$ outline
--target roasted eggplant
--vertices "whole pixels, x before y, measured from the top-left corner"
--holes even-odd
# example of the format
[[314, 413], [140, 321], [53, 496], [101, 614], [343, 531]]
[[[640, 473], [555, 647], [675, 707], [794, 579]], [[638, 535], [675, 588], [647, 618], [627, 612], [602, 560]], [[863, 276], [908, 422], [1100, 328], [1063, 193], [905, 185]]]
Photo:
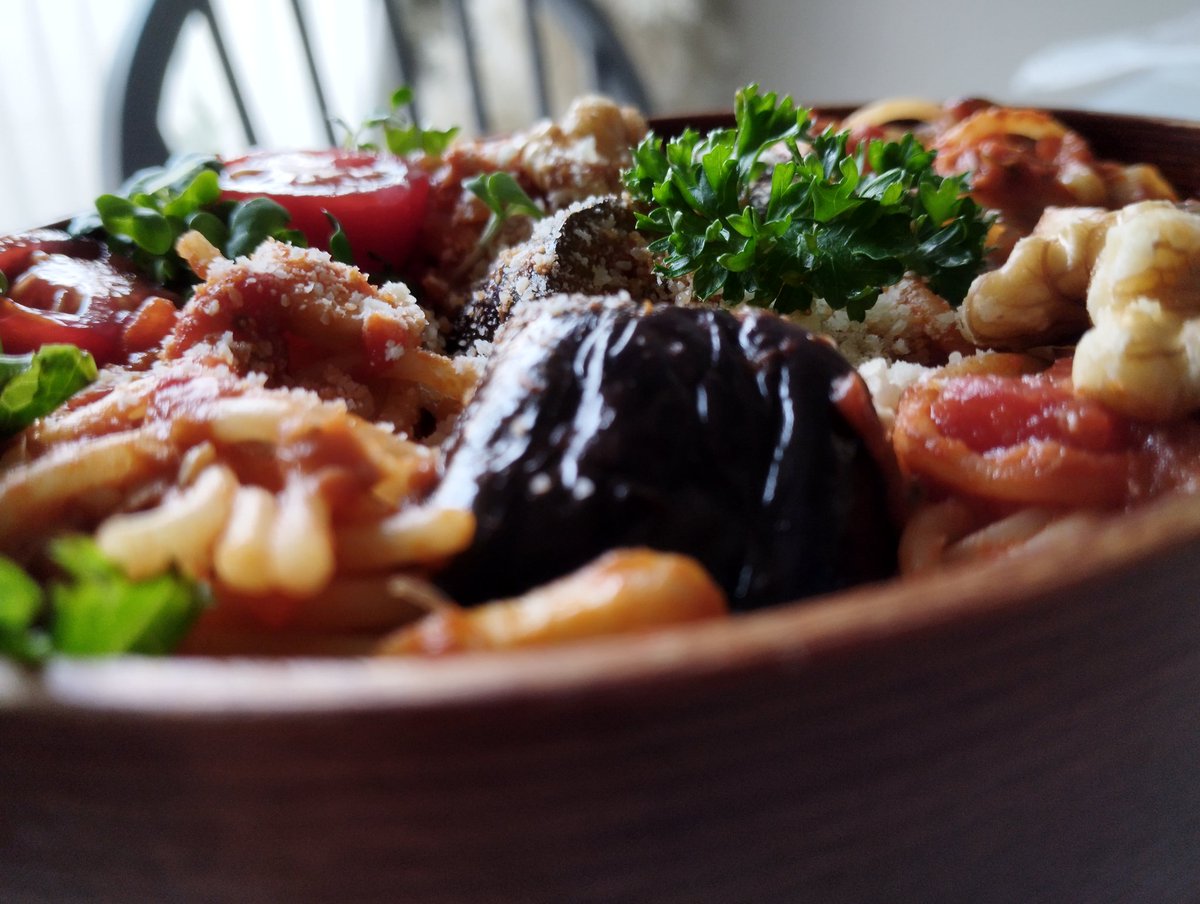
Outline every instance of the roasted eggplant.
[[470, 349], [478, 341], [491, 342], [499, 326], [508, 318], [515, 306], [563, 293], [606, 296], [622, 290], [638, 300], [670, 301], [670, 287], [654, 273], [654, 257], [646, 250], [646, 241], [636, 229], [634, 213], [616, 197], [597, 197], [574, 203], [536, 225], [529, 239], [501, 252], [490, 275], [474, 291], [455, 320], [450, 342], [452, 349]]
[[440, 504], [473, 509], [478, 525], [474, 544], [440, 577], [447, 591], [464, 603], [515, 593], [566, 573], [613, 547], [644, 546], [693, 555], [711, 572], [736, 608], [746, 609], [825, 592], [894, 573], [896, 543], [890, 477], [895, 471], [865, 389], [849, 364], [828, 344], [774, 314], [635, 303], [627, 297], [602, 299], [560, 296], [541, 302], [532, 316], [517, 314], [502, 331], [482, 383], [451, 439], [443, 478], [434, 495]]

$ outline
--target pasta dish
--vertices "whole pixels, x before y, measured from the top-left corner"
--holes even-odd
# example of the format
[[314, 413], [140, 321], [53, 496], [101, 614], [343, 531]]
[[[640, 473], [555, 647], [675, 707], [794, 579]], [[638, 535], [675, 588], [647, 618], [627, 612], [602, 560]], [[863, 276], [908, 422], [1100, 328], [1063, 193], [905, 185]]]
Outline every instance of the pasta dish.
[[519, 135], [466, 141], [396, 123], [385, 128], [385, 147], [180, 161], [136, 180], [70, 226], [0, 238], [0, 599], [0, 652], [23, 659], [112, 653], [425, 655], [530, 646], [719, 617], [1021, 549], [1050, 534], [1200, 485], [1200, 212], [1151, 165], [1100, 160], [1082, 136], [1044, 112], [965, 102], [885, 101], [833, 122], [749, 88], [739, 95], [736, 125], [707, 135], [653, 136], [639, 112], [593, 97]]

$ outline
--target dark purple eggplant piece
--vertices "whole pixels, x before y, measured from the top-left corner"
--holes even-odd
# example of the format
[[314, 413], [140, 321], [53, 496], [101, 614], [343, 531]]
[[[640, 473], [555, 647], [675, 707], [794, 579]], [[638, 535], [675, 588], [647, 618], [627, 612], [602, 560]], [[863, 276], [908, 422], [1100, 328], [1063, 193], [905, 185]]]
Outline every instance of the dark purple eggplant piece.
[[[738, 315], [717, 309], [638, 305], [629, 300], [557, 297], [517, 316], [502, 330], [483, 381], [450, 440], [444, 477], [434, 496], [438, 504], [472, 509], [479, 523], [474, 543], [439, 579], [450, 594], [465, 603], [516, 594], [570, 571], [615, 546], [644, 546], [693, 555], [710, 571], [737, 609], [747, 609], [826, 592], [895, 573], [896, 531], [890, 515], [888, 471], [872, 455], [886, 444], [867, 442], [843, 414], [846, 381], [858, 378], [837, 351], [797, 326], [764, 311]], [[878, 428], [873, 409], [851, 419]], [[866, 391], [852, 395], [869, 408]]]
[[514, 307], [563, 293], [608, 297], [622, 290], [639, 300], [670, 301], [669, 288], [654, 274], [654, 258], [646, 250], [646, 240], [636, 231], [634, 213], [616, 197], [596, 197], [575, 203], [538, 223], [527, 240], [501, 252], [487, 278], [475, 290], [456, 319], [450, 342], [452, 350], [470, 349], [478, 341], [491, 342], [499, 326], [508, 318]]

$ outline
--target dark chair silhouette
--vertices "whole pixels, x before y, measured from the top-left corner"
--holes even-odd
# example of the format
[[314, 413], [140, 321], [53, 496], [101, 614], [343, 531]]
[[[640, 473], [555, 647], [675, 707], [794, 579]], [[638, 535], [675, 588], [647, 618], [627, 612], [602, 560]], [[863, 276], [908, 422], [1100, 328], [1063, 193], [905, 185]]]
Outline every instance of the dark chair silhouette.
[[[205, 19], [247, 143], [255, 144], [259, 139], [210, 0], [149, 0], [132, 23], [110, 83], [103, 149], [104, 171], [115, 184], [141, 168], [162, 163], [171, 153], [158, 122], [164, 82], [186, 22], [197, 15]], [[606, 15], [590, 0], [522, 0], [523, 25], [536, 93], [535, 103], [539, 115], [549, 115], [549, 87], [544, 43], [538, 30], [538, 13], [552, 14], [589, 66], [591, 88], [647, 111], [647, 95], [636, 71]], [[481, 83], [478, 45], [465, 0], [447, 0], [462, 48], [476, 129], [486, 133], [492, 126], [492, 118]], [[404, 3], [382, 0], [396, 65], [404, 84], [415, 84], [413, 46], [420, 36], [413, 33]], [[314, 55], [309, 26], [299, 0], [289, 2], [306, 65], [309, 84], [330, 144], [336, 143], [325, 90]], [[421, 116], [419, 90], [411, 113]]]

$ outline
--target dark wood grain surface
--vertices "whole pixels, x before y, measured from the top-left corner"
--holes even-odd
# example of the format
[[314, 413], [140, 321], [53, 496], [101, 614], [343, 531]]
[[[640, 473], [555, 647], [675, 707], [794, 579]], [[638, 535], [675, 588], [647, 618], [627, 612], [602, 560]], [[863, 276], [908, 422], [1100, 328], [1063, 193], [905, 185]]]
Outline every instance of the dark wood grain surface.
[[[275, 676], [271, 700], [225, 709], [248, 686], [246, 674], [211, 663], [214, 694], [173, 693], [149, 676], [144, 688], [112, 695], [101, 670], [0, 701], [0, 901], [54, 901], [736, 902], [1179, 902], [1200, 895], [1200, 503], [1172, 500], [1064, 538], [1038, 553], [659, 635], [467, 661], [397, 665], [371, 673], [372, 693], [310, 698], [293, 665], [261, 665]], [[1196, 129], [1079, 114], [1089, 133], [1176, 147], [1180, 170], [1195, 172]]]
[[394, 901], [1178, 901], [1196, 888], [1200, 842], [1200, 659], [1199, 556], [1188, 546], [1006, 611], [898, 635], [865, 638], [851, 647], [806, 653], [802, 643], [725, 672], [683, 672], [670, 678], [437, 707], [403, 705], [342, 713], [173, 716], [35, 709], [4, 716], [3, 876], [16, 900]]

